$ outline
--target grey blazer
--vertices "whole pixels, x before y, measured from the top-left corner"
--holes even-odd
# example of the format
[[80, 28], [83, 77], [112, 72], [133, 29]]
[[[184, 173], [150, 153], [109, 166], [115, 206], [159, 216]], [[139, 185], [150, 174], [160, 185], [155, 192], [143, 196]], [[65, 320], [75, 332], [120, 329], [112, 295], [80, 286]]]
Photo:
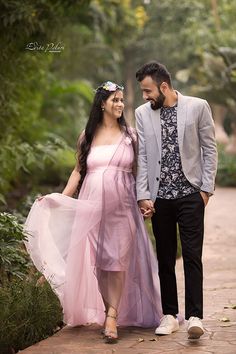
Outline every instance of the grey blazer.
[[[214, 194], [215, 180], [217, 166], [217, 150], [216, 145], [214, 123], [209, 105], [205, 100], [195, 97], [185, 96], [178, 92], [177, 121], [177, 126], [179, 147], [183, 171], [188, 181], [200, 190]], [[148, 199], [155, 201], [158, 191], [160, 179], [160, 173], [162, 150], [160, 113], [160, 109], [155, 111], [151, 109], [150, 101], [137, 108], [135, 112], [136, 122], [136, 128], [138, 136], [138, 166], [136, 182], [137, 196], [137, 200]]]

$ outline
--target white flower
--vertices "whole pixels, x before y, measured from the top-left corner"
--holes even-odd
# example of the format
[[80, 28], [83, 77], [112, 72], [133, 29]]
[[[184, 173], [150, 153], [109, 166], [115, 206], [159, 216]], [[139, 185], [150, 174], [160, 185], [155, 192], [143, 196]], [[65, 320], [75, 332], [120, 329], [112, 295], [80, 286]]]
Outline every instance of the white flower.
[[103, 89], [104, 89], [108, 91], [116, 91], [117, 87], [118, 86], [114, 83], [110, 81], [108, 81], [104, 84]]

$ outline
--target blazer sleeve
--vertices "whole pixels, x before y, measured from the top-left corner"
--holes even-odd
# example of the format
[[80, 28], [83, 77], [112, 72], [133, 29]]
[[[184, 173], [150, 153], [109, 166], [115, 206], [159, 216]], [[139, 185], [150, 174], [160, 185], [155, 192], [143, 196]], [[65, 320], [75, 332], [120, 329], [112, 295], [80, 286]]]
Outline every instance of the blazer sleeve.
[[199, 133], [200, 143], [202, 151], [203, 164], [202, 169], [202, 183], [201, 190], [208, 192], [213, 195], [215, 186], [215, 178], [217, 170], [217, 148], [215, 136], [215, 129], [211, 111], [210, 107], [207, 101], [203, 101], [203, 105], [199, 121]]
[[151, 199], [151, 195], [149, 190], [148, 181], [148, 169], [147, 162], [146, 143], [144, 133], [142, 118], [141, 113], [137, 110], [135, 111], [136, 123], [136, 129], [138, 137], [138, 162], [137, 173], [136, 182], [137, 200]]

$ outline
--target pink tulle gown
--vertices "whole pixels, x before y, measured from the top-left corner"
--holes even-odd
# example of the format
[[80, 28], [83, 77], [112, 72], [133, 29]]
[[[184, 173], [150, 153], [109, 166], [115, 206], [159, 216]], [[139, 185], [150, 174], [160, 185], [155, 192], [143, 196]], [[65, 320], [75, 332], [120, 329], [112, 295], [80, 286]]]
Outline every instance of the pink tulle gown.
[[159, 320], [162, 315], [157, 261], [150, 241], [146, 231], [142, 216], [137, 205], [135, 194], [135, 182], [132, 172], [132, 167], [134, 156], [131, 140], [124, 132], [118, 143], [113, 145], [104, 145], [91, 147], [87, 162], [87, 173], [77, 200], [58, 193], [47, 195], [40, 201], [35, 201], [26, 221], [25, 228], [29, 233], [26, 246], [37, 269], [43, 273], [60, 300], [63, 310], [65, 323], [73, 326], [91, 323], [103, 324], [105, 317], [103, 299], [112, 306], [118, 310], [118, 324], [125, 326], [153, 327], [159, 324]]

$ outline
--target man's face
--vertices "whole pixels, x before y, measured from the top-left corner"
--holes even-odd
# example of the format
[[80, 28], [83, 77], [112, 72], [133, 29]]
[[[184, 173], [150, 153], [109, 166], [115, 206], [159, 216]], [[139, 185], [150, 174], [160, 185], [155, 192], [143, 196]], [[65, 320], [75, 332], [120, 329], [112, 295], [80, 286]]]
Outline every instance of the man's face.
[[164, 94], [162, 93], [160, 89], [157, 85], [157, 83], [153, 80], [151, 76], [146, 76], [140, 83], [140, 87], [142, 91], [143, 95], [143, 99], [147, 101], [150, 101], [151, 105], [152, 110], [156, 110], [162, 107], [166, 98]]

